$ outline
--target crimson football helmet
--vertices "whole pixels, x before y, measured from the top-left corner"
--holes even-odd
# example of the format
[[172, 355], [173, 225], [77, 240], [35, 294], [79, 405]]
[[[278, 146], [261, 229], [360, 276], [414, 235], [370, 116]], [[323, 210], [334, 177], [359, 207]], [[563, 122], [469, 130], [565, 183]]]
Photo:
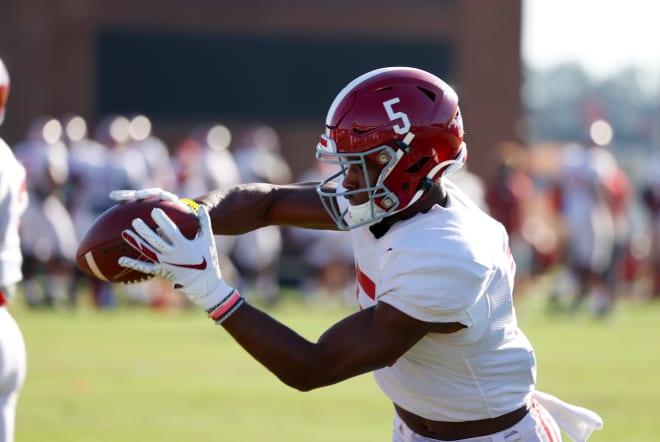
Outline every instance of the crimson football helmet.
[[0, 126], [3, 123], [5, 114], [5, 108], [9, 93], [10, 83], [9, 75], [7, 70], [1, 58], [0, 60]]
[[[316, 189], [325, 207], [340, 229], [345, 230], [370, 224], [405, 209], [423, 197], [437, 179], [451, 171], [459, 169], [467, 158], [467, 149], [463, 140], [463, 126], [456, 93], [450, 86], [436, 76], [419, 69], [407, 67], [388, 67], [375, 70], [362, 75], [351, 82], [337, 95], [329, 110], [326, 120], [326, 132], [322, 135], [315, 154], [319, 161], [340, 166], [340, 171], [322, 182]], [[347, 168], [357, 164], [365, 174], [366, 188], [348, 190], [340, 186], [336, 192], [324, 190], [324, 185], [346, 175]], [[338, 198], [367, 191], [370, 199], [362, 205], [348, 205]], [[367, 160], [377, 165], [380, 172], [374, 185], [367, 173]]]

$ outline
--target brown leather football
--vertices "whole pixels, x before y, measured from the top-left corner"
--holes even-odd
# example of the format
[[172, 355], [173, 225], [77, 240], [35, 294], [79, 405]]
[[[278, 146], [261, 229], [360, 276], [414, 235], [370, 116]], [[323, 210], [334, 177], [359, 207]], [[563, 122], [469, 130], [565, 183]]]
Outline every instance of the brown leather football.
[[132, 228], [131, 223], [134, 218], [142, 218], [152, 229], [157, 227], [151, 216], [151, 211], [155, 208], [161, 208], [173, 221], [187, 238], [192, 239], [196, 236], [199, 228], [198, 219], [194, 209], [186, 204], [153, 198], [118, 203], [103, 213], [96, 219], [80, 242], [76, 254], [76, 261], [79, 268], [86, 273], [100, 280], [115, 283], [129, 284], [144, 281], [153, 276], [122, 267], [118, 263], [118, 259], [123, 256], [139, 259], [146, 259], [123, 240], [121, 235], [123, 230]]

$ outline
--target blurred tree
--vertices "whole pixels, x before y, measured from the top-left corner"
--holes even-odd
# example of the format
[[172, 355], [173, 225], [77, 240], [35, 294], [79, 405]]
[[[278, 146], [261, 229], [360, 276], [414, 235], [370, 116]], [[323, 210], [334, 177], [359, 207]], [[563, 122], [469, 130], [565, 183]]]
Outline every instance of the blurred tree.
[[615, 149], [621, 149], [633, 146], [644, 150], [658, 148], [657, 132], [654, 128], [659, 124], [660, 85], [647, 81], [642, 72], [633, 67], [625, 68], [615, 75], [601, 80], [592, 79], [579, 65], [573, 63], [561, 65], [544, 71], [527, 69], [523, 89], [523, 105], [526, 112], [526, 141], [530, 143], [545, 141], [587, 141], [589, 124], [600, 118], [604, 119], [612, 125], [615, 135]]

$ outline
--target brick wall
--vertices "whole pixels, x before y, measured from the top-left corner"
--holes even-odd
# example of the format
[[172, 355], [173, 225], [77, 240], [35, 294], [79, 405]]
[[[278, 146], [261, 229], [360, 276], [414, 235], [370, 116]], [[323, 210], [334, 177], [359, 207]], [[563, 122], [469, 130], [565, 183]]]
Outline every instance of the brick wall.
[[[45, 114], [56, 116], [69, 112], [81, 114], [92, 126], [103, 116], [98, 114], [98, 83], [96, 39], [100, 29], [125, 27], [156, 30], [241, 33], [266, 39], [270, 36], [301, 36], [350, 39], [395, 39], [403, 41], [449, 42], [454, 48], [452, 83], [459, 93], [470, 150], [470, 165], [472, 170], [484, 176], [490, 174], [490, 147], [498, 141], [515, 139], [521, 110], [520, 97], [521, 72], [520, 49], [521, 0], [360, 0], [308, 1], [230, 0], [64, 0], [4, 0], [0, 17], [0, 54], [10, 70], [12, 85], [7, 119], [0, 133], [10, 144], [21, 140], [33, 118]], [[273, 125], [281, 134], [285, 152], [295, 172], [300, 172], [313, 161], [313, 149], [323, 125], [322, 118], [317, 121], [280, 121]], [[171, 145], [183, 138], [194, 122], [183, 120], [154, 121], [155, 131]], [[138, 65], [126, 69], [139, 69]]]

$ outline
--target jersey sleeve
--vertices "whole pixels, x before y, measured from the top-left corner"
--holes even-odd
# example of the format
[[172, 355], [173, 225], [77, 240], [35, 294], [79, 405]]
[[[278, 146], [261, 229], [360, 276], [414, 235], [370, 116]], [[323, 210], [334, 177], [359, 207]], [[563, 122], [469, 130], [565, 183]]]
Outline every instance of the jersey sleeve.
[[381, 281], [378, 300], [389, 304], [408, 315], [424, 322], [459, 322], [471, 328], [475, 321], [474, 315], [475, 307], [479, 303], [478, 310], [482, 310], [484, 305], [481, 301], [494, 272], [466, 257], [448, 255], [426, 250], [405, 250], [393, 253], [385, 260], [381, 275]]

